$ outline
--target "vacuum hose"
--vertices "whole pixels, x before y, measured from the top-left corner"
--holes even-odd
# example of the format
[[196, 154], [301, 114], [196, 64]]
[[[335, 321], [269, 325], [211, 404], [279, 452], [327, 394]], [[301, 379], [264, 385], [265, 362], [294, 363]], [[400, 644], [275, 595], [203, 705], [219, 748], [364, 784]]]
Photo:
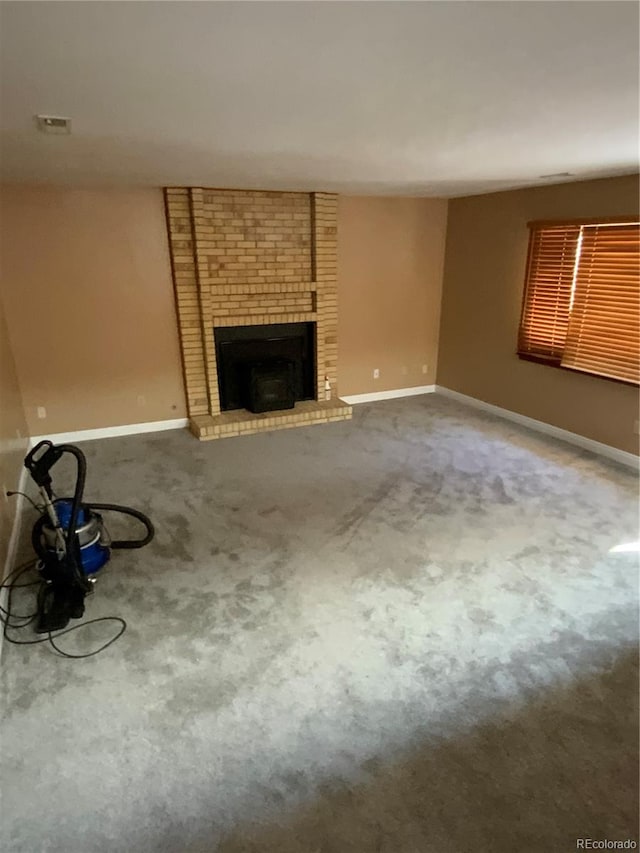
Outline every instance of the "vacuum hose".
[[79, 538], [77, 534], [77, 522], [81, 510], [99, 510], [115, 512], [133, 517], [140, 521], [146, 527], [146, 534], [142, 539], [112, 541], [108, 546], [113, 549], [135, 549], [143, 547], [153, 539], [155, 530], [150, 520], [143, 512], [130, 507], [107, 503], [82, 503], [86, 477], [86, 460], [83, 452], [76, 446], [69, 444], [53, 445], [51, 441], [46, 440], [39, 443], [28, 455], [25, 460], [25, 465], [40, 488], [49, 509], [49, 516], [43, 513], [33, 526], [31, 539], [34, 550], [40, 559], [46, 562], [48, 554], [43, 541], [43, 531], [51, 517], [59, 532], [60, 528], [52, 502], [52, 496], [50, 468], [67, 452], [75, 458], [77, 467], [76, 480], [73, 498], [69, 501], [71, 509], [65, 533], [66, 547], [66, 562], [74, 580], [86, 589], [87, 583], [82, 568], [82, 559]]
[[83, 495], [86, 477], [86, 458], [80, 449], [70, 444], [60, 444], [55, 447], [58, 454], [70, 453], [76, 459], [77, 469], [76, 481], [69, 522], [66, 536], [67, 554], [67, 564], [73, 575], [77, 584], [84, 590], [88, 590], [88, 583], [82, 570], [82, 563], [79, 539], [76, 533], [77, 521]]
[[[154, 527], [150, 519], [142, 512], [134, 508], [108, 503], [83, 503], [81, 507], [93, 511], [110, 511], [133, 517], [140, 521], [146, 528], [146, 534], [142, 539], [128, 540], [114, 540], [109, 543], [109, 547], [113, 549], [137, 549], [143, 547], [153, 540], [155, 532]], [[32, 546], [37, 555], [42, 560], [46, 560], [48, 553], [43, 541], [43, 529], [50, 522], [47, 516], [42, 514], [33, 525], [31, 537]]]
[[90, 510], [105, 511], [111, 511], [130, 516], [136, 518], [146, 527], [147, 533], [142, 539], [132, 540], [115, 540], [111, 542], [109, 546], [113, 549], [136, 549], [141, 548], [148, 544], [153, 539], [155, 532], [154, 526], [151, 521], [145, 514], [140, 511], [130, 507], [117, 505], [108, 503], [89, 503], [84, 505]]

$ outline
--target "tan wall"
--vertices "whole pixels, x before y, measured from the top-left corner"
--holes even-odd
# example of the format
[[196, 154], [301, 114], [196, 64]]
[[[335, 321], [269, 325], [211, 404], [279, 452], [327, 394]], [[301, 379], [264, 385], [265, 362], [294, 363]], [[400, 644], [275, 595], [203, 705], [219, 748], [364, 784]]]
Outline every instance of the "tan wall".
[[[438, 355], [438, 326], [447, 213], [447, 201], [409, 198], [340, 197], [338, 222], [339, 334], [338, 386], [341, 396], [435, 383], [437, 374], [439, 384], [627, 450], [638, 450], [632, 424], [637, 417], [638, 393], [631, 387], [518, 360], [514, 353], [530, 219], [629, 213], [637, 207], [638, 180], [632, 177], [545, 187], [450, 201], [440, 350]], [[186, 414], [162, 195], [160, 190], [81, 190], [5, 187], [0, 197], [0, 227], [5, 308], [29, 431], [32, 435], [182, 417]], [[46, 407], [47, 419], [37, 419], [36, 406]], [[371, 377], [375, 367], [382, 371], [379, 381]], [[3, 383], [6, 379], [8, 359], [3, 358]]]
[[[338, 212], [338, 385], [341, 396], [433, 384], [436, 376], [441, 293], [447, 220], [447, 201], [438, 199], [359, 197], [340, 196]], [[372, 375], [374, 368], [380, 369], [380, 378], [376, 381]], [[428, 365], [427, 374], [422, 373], [423, 364]]]
[[632, 430], [638, 415], [638, 389], [604, 379], [519, 360], [515, 354], [527, 250], [528, 220], [632, 214], [638, 211], [638, 176], [630, 176], [450, 200], [437, 384], [633, 453], [638, 453], [638, 439]]
[[[36, 435], [182, 417], [186, 414], [162, 192], [158, 189], [120, 190], [83, 190], [5, 187], [0, 196], [1, 250], [6, 313], [30, 434]], [[37, 419], [37, 406], [46, 408], [47, 419]]]
[[18, 499], [5, 497], [5, 491], [18, 489], [19, 479], [27, 446], [27, 428], [12, 350], [10, 344], [2, 300], [0, 299], [0, 487], [1, 491], [0, 496], [0, 578], [3, 575], [8, 545]]

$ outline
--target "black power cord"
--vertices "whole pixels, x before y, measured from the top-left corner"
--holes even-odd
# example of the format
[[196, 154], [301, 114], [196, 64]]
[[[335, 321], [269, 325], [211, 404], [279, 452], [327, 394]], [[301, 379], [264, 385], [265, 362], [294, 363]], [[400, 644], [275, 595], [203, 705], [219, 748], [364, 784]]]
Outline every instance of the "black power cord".
[[[29, 614], [20, 614], [12, 613], [7, 609], [0, 605], [0, 620], [4, 624], [11, 619], [28, 620], [18, 625], [13, 625], [9, 624], [8, 627], [13, 627], [17, 628], [24, 627], [32, 622], [37, 617], [37, 612]], [[41, 580], [37, 580], [21, 584], [14, 582], [10, 584], [6, 582], [0, 585], [0, 590], [10, 586], [14, 589], [24, 588], [40, 584]], [[10, 578], [14, 575], [17, 575], [16, 580], [21, 575], [17, 572], [25, 571], [33, 566], [35, 561], [31, 561], [18, 567], [6, 577]]]
[[[103, 651], [118, 640], [125, 631], [127, 626], [126, 622], [123, 618], [116, 616], [99, 617], [85, 621], [55, 633], [48, 632], [47, 636], [31, 640], [19, 640], [9, 635], [8, 629], [20, 629], [28, 626], [37, 618], [40, 608], [38, 607], [34, 613], [20, 616], [12, 611], [12, 596], [15, 589], [38, 586], [37, 595], [39, 601], [46, 595], [48, 584], [41, 579], [18, 584], [17, 581], [25, 574], [36, 566], [37, 560], [32, 560], [14, 569], [8, 576], [6, 580], [0, 585], [0, 589], [8, 589], [7, 608], [0, 607], [0, 622], [3, 626], [3, 637], [10, 643], [17, 645], [34, 645], [47, 642], [59, 656], [74, 659], [80, 659], [92, 657]], [[104, 622], [115, 622], [119, 624], [119, 629], [115, 636], [98, 648], [90, 652], [82, 654], [76, 654], [64, 651], [55, 642], [58, 638], [93, 624]], [[27, 620], [15, 625], [14, 619]]]
[[9, 490], [5, 492], [7, 497], [20, 496], [24, 497], [31, 505], [37, 512], [41, 513], [44, 511], [44, 507], [37, 504], [35, 502], [29, 495], [22, 491], [17, 491]]

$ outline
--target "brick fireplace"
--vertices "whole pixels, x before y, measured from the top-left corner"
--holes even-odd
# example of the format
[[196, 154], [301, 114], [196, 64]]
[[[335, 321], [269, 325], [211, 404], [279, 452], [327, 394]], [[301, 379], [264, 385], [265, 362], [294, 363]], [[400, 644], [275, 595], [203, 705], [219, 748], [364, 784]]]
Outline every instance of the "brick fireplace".
[[[166, 188], [165, 199], [188, 411], [192, 433], [202, 440], [351, 418], [351, 408], [337, 398], [337, 195], [326, 193], [299, 193], [181, 188]], [[261, 327], [254, 338], [265, 339], [262, 327], [282, 328], [286, 323], [295, 328], [308, 323], [313, 330], [313, 364], [305, 398], [298, 399], [294, 408], [257, 413], [241, 408], [222, 410], [215, 331], [240, 326], [246, 339], [252, 336], [246, 329]]]

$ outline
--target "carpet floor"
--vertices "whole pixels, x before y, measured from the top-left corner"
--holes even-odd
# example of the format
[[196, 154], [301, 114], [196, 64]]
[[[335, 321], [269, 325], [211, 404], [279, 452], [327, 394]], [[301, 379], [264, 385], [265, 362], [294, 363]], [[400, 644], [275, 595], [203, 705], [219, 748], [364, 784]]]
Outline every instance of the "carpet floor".
[[[631, 472], [580, 450], [433, 394], [357, 407], [353, 421], [199, 444], [185, 430], [84, 443], [89, 465], [86, 499], [130, 504], [148, 512], [158, 527], [155, 541], [141, 552], [116, 552], [87, 602], [87, 616], [120, 615], [129, 622], [126, 634], [98, 657], [77, 661], [60, 658], [46, 646], [2, 646], [1, 849], [10, 853], [429, 853], [546, 853], [575, 850], [577, 838], [638, 840], [638, 554], [611, 550], [638, 538], [637, 479]], [[103, 625], [75, 632], [58, 643], [72, 653], [90, 650], [114, 630]], [[113, 520], [112, 535], [135, 531]]]

